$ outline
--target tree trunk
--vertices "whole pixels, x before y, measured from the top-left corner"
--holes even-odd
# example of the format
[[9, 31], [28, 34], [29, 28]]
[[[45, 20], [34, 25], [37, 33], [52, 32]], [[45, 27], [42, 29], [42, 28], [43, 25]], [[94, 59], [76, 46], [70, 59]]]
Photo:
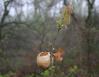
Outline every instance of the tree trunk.
[[92, 60], [91, 55], [94, 50], [93, 49], [93, 45], [92, 47], [93, 43], [93, 41], [92, 37], [93, 39], [91, 29], [93, 25], [92, 13], [93, 7], [95, 0], [93, 0], [91, 3], [90, 0], [87, 0], [88, 6], [88, 15], [86, 19], [86, 25], [85, 25], [87, 30], [86, 33], [86, 38], [85, 36], [86, 40], [86, 46], [87, 46], [86, 50], [87, 54], [86, 53], [87, 61], [86, 59], [87, 63], [86, 61], [87, 65], [88, 77], [91, 77], [93, 73], [92, 65], [92, 61], [90, 60]]

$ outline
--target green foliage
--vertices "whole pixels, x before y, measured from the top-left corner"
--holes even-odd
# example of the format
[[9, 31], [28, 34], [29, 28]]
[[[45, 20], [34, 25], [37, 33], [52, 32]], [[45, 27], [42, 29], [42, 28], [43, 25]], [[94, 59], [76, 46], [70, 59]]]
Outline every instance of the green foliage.
[[74, 66], [69, 68], [69, 72], [74, 73], [76, 73], [78, 70], [78, 68], [75, 64]]
[[45, 77], [53, 76], [55, 72], [55, 66], [51, 66], [51, 67], [42, 72], [41, 73], [42, 76]]
[[5, 75], [1, 75], [0, 73], [0, 77], [10, 77], [10, 76], [6, 74]]
[[42, 76], [47, 77], [51, 74], [50, 73], [49, 70], [45, 70], [45, 71], [41, 73]]
[[0, 77], [3, 77], [1, 74]]
[[69, 71], [67, 77], [75, 77], [76, 76], [78, 71], [79, 71], [78, 66], [74, 65], [73, 67], [70, 67], [68, 71]]
[[63, 26], [63, 22], [61, 18], [57, 18], [56, 24], [57, 22], [57, 27], [58, 31], [62, 29], [64, 25]]
[[31, 74], [24, 77], [35, 77], [34, 74], [34, 73]]
[[60, 30], [65, 26], [69, 25], [71, 20], [71, 15], [70, 10], [72, 10], [66, 7], [68, 6], [64, 6], [63, 9], [63, 10], [59, 17], [57, 17], [56, 24], [57, 22], [57, 26], [58, 32]]

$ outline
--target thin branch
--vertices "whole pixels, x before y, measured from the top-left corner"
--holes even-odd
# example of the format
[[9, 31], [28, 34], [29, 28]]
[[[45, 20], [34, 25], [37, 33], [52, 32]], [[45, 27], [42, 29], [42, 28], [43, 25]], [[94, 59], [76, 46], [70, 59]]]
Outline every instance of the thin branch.
[[25, 22], [26, 21], [22, 22], [12, 21], [13, 22], [9, 22], [1, 24], [2, 29], [3, 28], [7, 26], [10, 26], [12, 24], [20, 24], [31, 25]]
[[9, 0], [9, 1], [4, 2], [4, 11], [3, 15], [1, 19], [1, 23], [0, 21], [1, 24], [5, 22], [4, 21], [9, 12], [7, 8], [8, 6], [13, 0]]

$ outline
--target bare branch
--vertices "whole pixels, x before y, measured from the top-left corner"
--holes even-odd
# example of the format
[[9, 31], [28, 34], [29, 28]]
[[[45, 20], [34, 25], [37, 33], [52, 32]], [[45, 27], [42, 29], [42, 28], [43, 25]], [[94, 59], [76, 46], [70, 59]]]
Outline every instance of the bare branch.
[[0, 21], [1, 24], [5, 22], [4, 21], [9, 12], [7, 8], [8, 6], [13, 0], [9, 0], [9, 1], [4, 2], [4, 11], [3, 15], [1, 19], [1, 23]]

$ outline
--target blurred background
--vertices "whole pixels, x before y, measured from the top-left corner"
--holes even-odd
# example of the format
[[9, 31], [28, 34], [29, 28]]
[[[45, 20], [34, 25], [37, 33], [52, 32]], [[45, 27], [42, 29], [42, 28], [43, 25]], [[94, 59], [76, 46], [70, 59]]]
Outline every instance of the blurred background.
[[[66, 27], [61, 29], [58, 33], [57, 28], [57, 17], [59, 17], [63, 9], [64, 4], [64, 0], [0, 0], [0, 72], [1, 74], [5, 74], [11, 71], [15, 71], [20, 68], [23, 67], [27, 67], [35, 64], [36, 56], [38, 52], [46, 50], [49, 50], [51, 46], [56, 49], [58, 48], [62, 48], [65, 50], [65, 54], [63, 63], [61, 65], [61, 69], [60, 71], [62, 75], [57, 75], [60, 77], [67, 77], [69, 69], [73, 68], [72, 69], [76, 75], [70, 77], [99, 77], [99, 0], [65, 0], [71, 3], [72, 7], [71, 21], [69, 25], [66, 25]], [[75, 69], [79, 70], [79, 72], [78, 73]], [[87, 72], [88, 76], [85, 76]]]

